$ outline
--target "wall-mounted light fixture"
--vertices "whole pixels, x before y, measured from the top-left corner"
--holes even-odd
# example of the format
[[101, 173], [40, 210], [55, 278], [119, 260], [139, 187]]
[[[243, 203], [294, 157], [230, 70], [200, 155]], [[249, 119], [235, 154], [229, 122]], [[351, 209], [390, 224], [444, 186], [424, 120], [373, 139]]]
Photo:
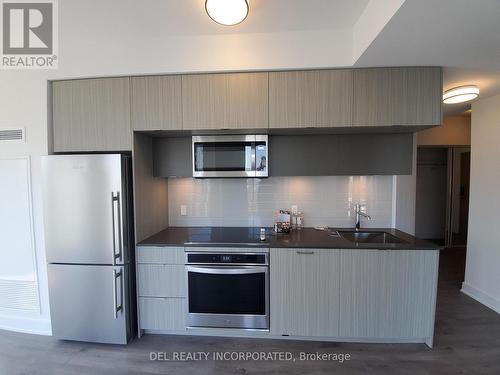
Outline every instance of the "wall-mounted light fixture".
[[207, 13], [212, 20], [220, 24], [228, 26], [233, 25], [239, 24], [247, 17], [249, 9], [248, 0], [205, 0], [205, 8]]
[[479, 87], [472, 85], [468, 85], [466, 86], [456, 87], [446, 91], [443, 95], [443, 103], [448, 104], [453, 104], [460, 103], [472, 100], [476, 98], [479, 94]]

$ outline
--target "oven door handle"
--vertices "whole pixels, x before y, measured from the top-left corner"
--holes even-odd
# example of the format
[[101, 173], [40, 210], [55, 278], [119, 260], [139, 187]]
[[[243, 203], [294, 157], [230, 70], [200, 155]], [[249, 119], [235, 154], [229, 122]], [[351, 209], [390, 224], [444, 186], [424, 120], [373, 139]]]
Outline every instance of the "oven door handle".
[[247, 267], [243, 266], [239, 267], [214, 267], [192, 266], [186, 266], [187, 271], [190, 272], [200, 273], [207, 274], [250, 274], [267, 273], [269, 269], [265, 266], [255, 267]]

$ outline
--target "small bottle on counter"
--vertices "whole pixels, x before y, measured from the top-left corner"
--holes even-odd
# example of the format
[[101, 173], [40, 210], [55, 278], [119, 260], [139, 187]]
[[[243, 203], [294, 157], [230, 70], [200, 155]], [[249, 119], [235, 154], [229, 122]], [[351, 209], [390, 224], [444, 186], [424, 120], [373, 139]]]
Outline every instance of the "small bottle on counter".
[[295, 220], [295, 224], [296, 228], [295, 229], [299, 230], [303, 229], [304, 225], [304, 216], [302, 212], [300, 211], [296, 213]]
[[265, 228], [260, 228], [260, 241], [265, 241], [266, 239], [266, 232]]
[[300, 211], [296, 211], [291, 214], [291, 226], [293, 230], [301, 230], [304, 226], [304, 222], [303, 213]]

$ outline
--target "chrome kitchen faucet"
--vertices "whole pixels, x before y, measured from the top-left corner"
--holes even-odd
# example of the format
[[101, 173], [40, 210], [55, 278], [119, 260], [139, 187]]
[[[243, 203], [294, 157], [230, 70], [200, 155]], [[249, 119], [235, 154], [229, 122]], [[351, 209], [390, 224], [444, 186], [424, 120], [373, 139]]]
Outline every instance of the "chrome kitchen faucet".
[[357, 202], [354, 206], [355, 218], [355, 228], [357, 232], [360, 228], [360, 216], [362, 216], [369, 220], [371, 220], [371, 216], [370, 216], [364, 212], [361, 211], [361, 205], [358, 203]]

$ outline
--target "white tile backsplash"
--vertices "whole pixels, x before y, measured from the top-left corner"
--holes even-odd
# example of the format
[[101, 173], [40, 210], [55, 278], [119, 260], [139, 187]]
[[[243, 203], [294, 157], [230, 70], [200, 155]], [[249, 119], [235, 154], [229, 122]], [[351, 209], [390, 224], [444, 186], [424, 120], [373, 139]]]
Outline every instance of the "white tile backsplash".
[[[392, 198], [393, 176], [322, 176], [318, 177], [272, 177], [265, 179], [209, 179], [175, 178], [169, 179], [168, 187], [169, 211], [169, 226], [271, 226], [273, 221], [273, 211], [282, 208], [290, 209], [291, 205], [296, 205], [304, 213], [305, 226], [325, 226], [354, 227], [352, 207], [356, 203], [366, 204], [366, 211], [373, 218], [370, 222], [362, 217], [362, 227], [392, 227]], [[187, 205], [187, 216], [181, 216], [181, 205]]]

